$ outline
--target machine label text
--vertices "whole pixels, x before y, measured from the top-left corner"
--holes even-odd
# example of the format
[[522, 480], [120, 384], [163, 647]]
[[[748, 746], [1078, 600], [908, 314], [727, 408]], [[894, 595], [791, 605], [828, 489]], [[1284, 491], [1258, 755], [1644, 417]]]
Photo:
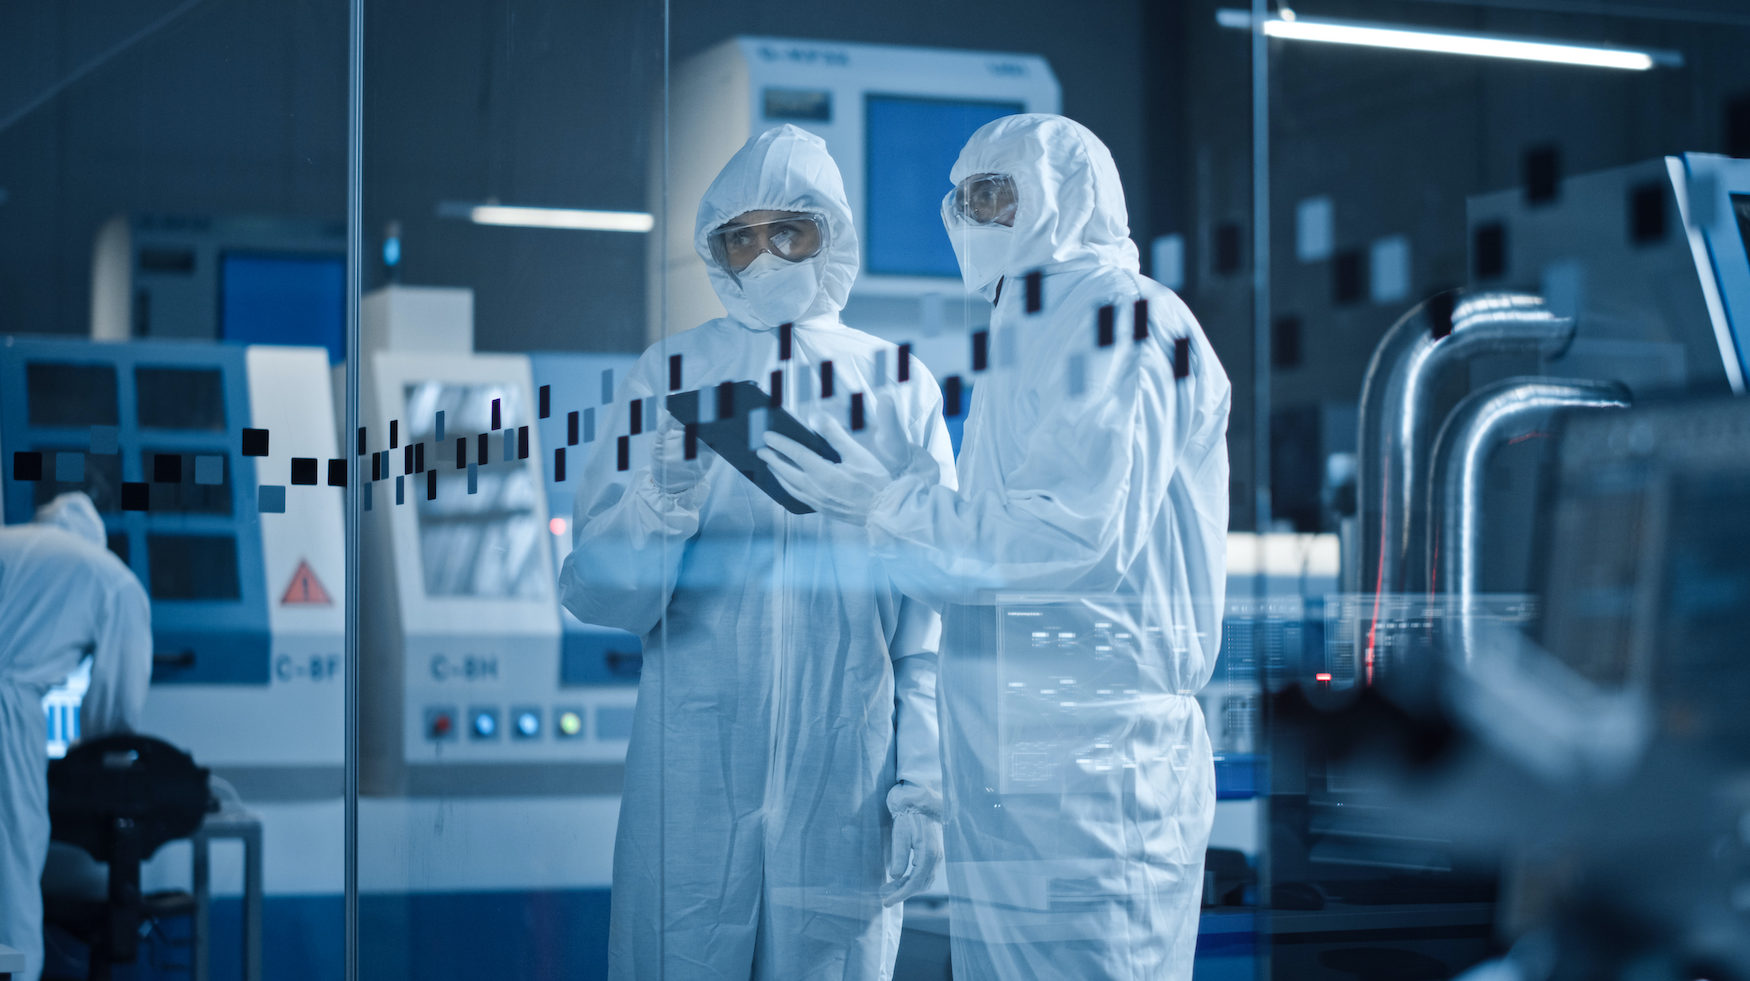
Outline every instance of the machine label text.
[[432, 657], [430, 665], [431, 676], [436, 681], [474, 681], [497, 680], [499, 676], [497, 657], [470, 655], [457, 658], [439, 654]]
[[341, 654], [291, 655], [283, 654], [276, 656], [274, 668], [276, 679], [283, 682], [302, 681], [331, 681], [343, 675], [343, 660]]

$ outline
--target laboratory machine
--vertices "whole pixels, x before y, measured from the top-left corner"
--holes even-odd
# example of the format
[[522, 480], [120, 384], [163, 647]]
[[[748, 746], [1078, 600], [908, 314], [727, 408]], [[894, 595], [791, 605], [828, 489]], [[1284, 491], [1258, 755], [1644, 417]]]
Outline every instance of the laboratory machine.
[[[363, 566], [366, 586], [383, 594], [363, 604], [365, 736], [360, 783], [373, 796], [429, 797], [488, 793], [611, 793], [617, 790], [640, 651], [635, 637], [562, 619], [556, 565], [569, 550], [570, 497], [588, 452], [607, 438], [606, 408], [630, 359], [581, 355], [476, 354], [472, 350], [471, 304], [466, 291], [390, 285], [365, 300], [364, 334], [389, 338], [390, 347], [368, 346], [363, 366], [363, 438], [359, 469], [365, 488]], [[418, 318], [418, 331], [399, 330], [406, 317]], [[422, 346], [412, 350], [398, 339], [418, 335]], [[464, 342], [446, 348], [438, 339]]]
[[[1374, 759], [1390, 748], [1390, 734], [1422, 741], [1411, 757], [1435, 766], [1450, 738], [1437, 726], [1416, 729], [1417, 696], [1438, 664], [1468, 665], [1499, 655], [1499, 638], [1590, 630], [1600, 660], [1637, 637], [1624, 629], [1601, 645], [1599, 610], [1574, 619], [1574, 598], [1592, 577], [1618, 574], [1606, 563], [1557, 564], [1548, 544], [1572, 508], [1548, 509], [1547, 489], [1564, 481], [1565, 432], [1611, 433], [1620, 441], [1636, 430], [1612, 417], [1678, 399], [1742, 394], [1750, 323], [1750, 162], [1690, 153], [1559, 181], [1554, 187], [1475, 196], [1467, 209], [1473, 289], [1438, 295], [1410, 311], [1384, 335], [1366, 374], [1358, 424], [1358, 515], [1343, 562], [1345, 591], [1325, 601], [1321, 657], [1292, 680], [1327, 711], [1348, 702], [1371, 714], [1348, 716], [1336, 738], [1351, 745], [1376, 732]], [[1383, 781], [1293, 724], [1272, 726], [1274, 761], [1270, 784], [1273, 970], [1281, 977], [1331, 976], [1332, 958], [1350, 956], [1364, 930], [1384, 955], [1460, 967], [1487, 952], [1498, 915], [1498, 867], [1478, 867], [1459, 833], [1420, 825]], [[1373, 687], [1408, 701], [1410, 710], [1384, 708]]]
[[943, 375], [950, 360], [931, 348], [939, 335], [955, 361], [974, 322], [988, 322], [988, 305], [969, 301], [940, 214], [940, 202], [949, 189], [948, 172], [965, 142], [982, 124], [1009, 113], [1059, 111], [1061, 89], [1048, 63], [1038, 55], [738, 36], [677, 64], [670, 85], [667, 156], [653, 155], [652, 192], [665, 191], [668, 209], [653, 199], [651, 210], [665, 226], [649, 238], [649, 340], [723, 315], [693, 244], [696, 204], [725, 162], [747, 139], [774, 126], [790, 123], [821, 136], [840, 169], [858, 233], [862, 265], [843, 315], [844, 323], [893, 340], [917, 343], [917, 354]]
[[346, 248], [343, 221], [263, 216], [223, 216], [144, 213], [114, 216], [100, 228], [93, 245], [90, 337], [100, 340], [153, 339], [217, 340], [243, 344], [318, 345], [337, 363], [344, 357]]
[[[329, 482], [336, 446], [327, 357], [321, 348], [178, 342], [103, 343], [85, 340], [12, 337], [0, 339], [0, 454], [5, 460], [4, 507], [7, 524], [29, 521], [35, 506], [64, 491], [83, 490], [94, 499], [108, 531], [109, 547], [135, 571], [151, 598], [155, 666], [142, 723], [144, 731], [183, 748], [232, 788], [261, 820], [265, 885], [271, 906], [320, 930], [324, 903], [338, 916], [342, 879], [344, 729], [344, 551], [341, 489]], [[80, 673], [45, 698], [51, 752], [58, 754], [77, 737], [77, 704], [85, 677]], [[188, 888], [188, 845], [171, 844], [144, 869], [146, 888]], [[330, 945], [294, 941], [283, 948], [289, 963], [325, 972]], [[234, 895], [242, 877], [237, 854], [220, 849], [214, 879], [220, 896]]]
[[[361, 429], [352, 435], [361, 485], [361, 888], [367, 908], [380, 911], [386, 927], [365, 941], [367, 963], [399, 966], [415, 977], [469, 970], [534, 974], [547, 950], [527, 930], [559, 929], [580, 964], [604, 963], [612, 845], [641, 655], [638, 637], [578, 622], [559, 606], [558, 568], [569, 548], [572, 499], [589, 453], [608, 443], [608, 408], [633, 359], [624, 355], [475, 353], [471, 296], [464, 289], [391, 285], [365, 296], [362, 312]], [[489, 952], [477, 948], [478, 924], [501, 922], [506, 943]]]

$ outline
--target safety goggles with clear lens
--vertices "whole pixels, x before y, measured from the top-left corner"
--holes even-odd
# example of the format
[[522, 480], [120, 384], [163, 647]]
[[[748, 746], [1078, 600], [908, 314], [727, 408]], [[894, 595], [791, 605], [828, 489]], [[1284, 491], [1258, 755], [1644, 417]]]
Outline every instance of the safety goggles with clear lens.
[[1018, 198], [1014, 182], [1007, 174], [978, 174], [964, 179], [949, 194], [943, 206], [949, 215], [965, 224], [1013, 226]]
[[799, 262], [819, 255], [828, 243], [828, 228], [824, 217], [815, 213], [798, 212], [785, 214], [782, 218], [746, 223], [737, 218], [711, 231], [707, 237], [710, 254], [717, 265], [734, 277], [744, 270], [762, 253], [768, 252], [786, 261]]

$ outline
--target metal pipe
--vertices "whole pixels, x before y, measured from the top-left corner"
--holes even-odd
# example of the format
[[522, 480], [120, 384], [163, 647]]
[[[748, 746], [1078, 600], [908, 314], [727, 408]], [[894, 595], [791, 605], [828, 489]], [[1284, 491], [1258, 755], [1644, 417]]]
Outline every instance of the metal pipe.
[[1555, 415], [1572, 410], [1623, 408], [1629, 404], [1627, 388], [1617, 383], [1543, 378], [1519, 378], [1489, 386], [1462, 400], [1439, 430], [1430, 455], [1431, 467], [1426, 513], [1439, 529], [1429, 540], [1427, 565], [1434, 588], [1452, 595], [1460, 626], [1457, 641], [1461, 655], [1468, 661], [1474, 648], [1472, 633], [1481, 557], [1482, 496], [1487, 465], [1495, 451], [1514, 439], [1548, 424]]
[[[1363, 384], [1358, 435], [1358, 506], [1360, 542], [1358, 560], [1347, 584], [1350, 592], [1381, 594], [1425, 592], [1426, 515], [1422, 510], [1434, 396], [1447, 372], [1482, 354], [1555, 354], [1565, 349], [1574, 335], [1574, 320], [1552, 314], [1539, 296], [1523, 293], [1450, 291], [1433, 297], [1410, 311], [1387, 332], [1371, 359]], [[1371, 681], [1378, 600], [1363, 639], [1363, 670]]]

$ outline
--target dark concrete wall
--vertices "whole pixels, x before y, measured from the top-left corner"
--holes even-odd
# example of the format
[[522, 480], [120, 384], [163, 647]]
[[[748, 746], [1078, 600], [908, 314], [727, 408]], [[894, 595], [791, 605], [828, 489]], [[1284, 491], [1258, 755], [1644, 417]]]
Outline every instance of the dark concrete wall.
[[[644, 241], [637, 235], [484, 228], [434, 216], [437, 202], [480, 200], [643, 211], [651, 146], [649, 109], [661, 88], [664, 27], [661, 5], [645, 0], [480, 3], [475, 0], [371, 0], [367, 5], [364, 237], [373, 252], [388, 221], [404, 224], [404, 281], [475, 289], [477, 334], [482, 349], [635, 350], [643, 336]], [[104, 218], [127, 211], [343, 216], [345, 207], [346, 7], [344, 0], [207, 0], [70, 86], [0, 136], [0, 332], [82, 332], [88, 323], [90, 240]], [[1041, 0], [944, 4], [915, 0], [740, 5], [678, 0], [670, 6], [670, 47], [676, 61], [738, 33], [1043, 53], [1063, 83], [1066, 110], [1107, 139], [1128, 182], [1137, 237], [1146, 242], [1151, 220], [1142, 0], [1095, 3], [1073, 13]], [[27, 0], [0, 8], [0, 118], [178, 5], [167, 0]]]

